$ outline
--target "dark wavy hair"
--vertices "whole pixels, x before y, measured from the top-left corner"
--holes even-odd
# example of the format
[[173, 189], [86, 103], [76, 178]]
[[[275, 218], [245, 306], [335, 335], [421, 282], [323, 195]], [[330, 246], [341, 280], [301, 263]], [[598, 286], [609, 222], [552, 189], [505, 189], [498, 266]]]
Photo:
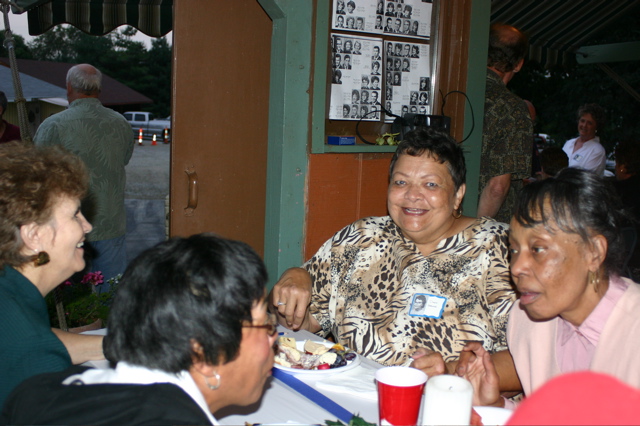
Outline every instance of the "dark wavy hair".
[[30, 257], [21, 254], [24, 245], [19, 232], [21, 226], [31, 223], [43, 224], [51, 219], [54, 207], [59, 198], [64, 196], [81, 200], [86, 195], [88, 187], [88, 174], [85, 166], [81, 159], [59, 147], [36, 147], [26, 142], [16, 141], [0, 144], [0, 265], [20, 266], [30, 261]]
[[455, 192], [466, 182], [466, 165], [462, 147], [451, 137], [445, 133], [437, 131], [429, 127], [418, 127], [404, 136], [404, 140], [400, 142], [392, 158], [389, 171], [389, 180], [391, 180], [395, 165], [400, 155], [421, 156], [426, 153], [440, 163], [447, 165], [455, 186]]
[[550, 232], [554, 232], [554, 226], [567, 233], [578, 234], [586, 244], [592, 235], [602, 235], [607, 239], [608, 247], [604, 265], [608, 273], [619, 275], [625, 254], [625, 244], [620, 229], [624, 218], [619, 200], [613, 188], [601, 177], [590, 171], [570, 167], [562, 170], [554, 177], [535, 182], [523, 187], [515, 208], [514, 219], [521, 225], [528, 228], [541, 224]]
[[[265, 297], [266, 269], [262, 261], [253, 249], [243, 242], [229, 240], [207, 233], [184, 238], [173, 238], [143, 252], [127, 268], [120, 282], [108, 319], [109, 332], [104, 341], [105, 357], [113, 363], [120, 361], [173, 373], [189, 369], [196, 358], [214, 365], [231, 361], [237, 356], [242, 337], [242, 321], [252, 321], [251, 312], [254, 304]], [[191, 350], [193, 340], [201, 345], [203, 353], [198, 355]]]
[[578, 110], [577, 115], [578, 121], [584, 114], [591, 114], [596, 123], [596, 129], [599, 130], [605, 125], [606, 121], [606, 113], [604, 108], [599, 105], [595, 103], [583, 104]]
[[494, 23], [490, 28], [487, 66], [492, 67], [502, 72], [507, 72], [511, 71], [515, 68], [519, 61], [526, 57], [529, 47], [528, 39], [525, 34], [516, 28], [506, 24]]

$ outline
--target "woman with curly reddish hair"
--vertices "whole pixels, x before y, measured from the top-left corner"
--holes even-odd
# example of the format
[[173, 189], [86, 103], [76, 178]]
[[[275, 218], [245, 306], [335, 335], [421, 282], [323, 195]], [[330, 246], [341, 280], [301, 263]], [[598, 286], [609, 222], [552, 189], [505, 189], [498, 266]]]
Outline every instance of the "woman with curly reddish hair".
[[78, 335], [51, 328], [44, 297], [74, 273], [82, 270], [85, 266], [83, 245], [85, 236], [92, 228], [80, 211], [80, 202], [87, 190], [88, 176], [85, 166], [79, 158], [58, 148], [38, 148], [19, 142], [0, 144], [0, 265], [0, 321], [3, 325], [0, 330], [0, 407], [11, 390], [23, 380], [38, 373], [63, 370], [71, 365], [94, 359], [102, 359], [102, 336], [90, 336]]

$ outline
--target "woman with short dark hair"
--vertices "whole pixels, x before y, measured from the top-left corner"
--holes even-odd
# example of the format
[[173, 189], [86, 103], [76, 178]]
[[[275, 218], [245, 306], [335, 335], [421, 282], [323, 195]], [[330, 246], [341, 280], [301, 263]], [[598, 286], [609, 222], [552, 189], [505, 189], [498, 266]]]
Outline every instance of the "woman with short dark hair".
[[[245, 243], [227, 240], [207, 233], [184, 238], [173, 238], [145, 251], [129, 265], [122, 278], [109, 316], [109, 332], [104, 341], [105, 352], [114, 369], [69, 370], [65, 372], [38, 376], [20, 385], [7, 402], [2, 420], [14, 424], [217, 424], [212, 413], [230, 405], [250, 405], [260, 398], [273, 365], [273, 346], [277, 337], [275, 320], [268, 315], [265, 298], [266, 270], [259, 256]], [[99, 400], [100, 410], [88, 402]]]
[[[271, 293], [273, 307], [277, 308], [280, 322], [290, 328], [333, 335], [336, 341], [383, 365], [404, 365], [413, 358], [412, 367], [423, 369], [430, 375], [453, 371], [461, 350], [469, 340], [482, 340], [485, 348], [499, 358], [506, 354], [506, 322], [509, 310], [516, 298], [508, 273], [507, 226], [487, 218], [470, 217], [462, 215], [462, 202], [466, 189], [466, 165], [462, 147], [447, 134], [429, 128], [420, 127], [404, 135], [390, 163], [387, 197], [387, 216], [363, 218], [345, 227], [328, 240], [301, 268], [292, 268], [285, 271]], [[412, 301], [419, 295], [425, 295], [425, 313], [418, 315], [411, 315]], [[513, 385], [510, 378], [504, 377], [505, 388]]]

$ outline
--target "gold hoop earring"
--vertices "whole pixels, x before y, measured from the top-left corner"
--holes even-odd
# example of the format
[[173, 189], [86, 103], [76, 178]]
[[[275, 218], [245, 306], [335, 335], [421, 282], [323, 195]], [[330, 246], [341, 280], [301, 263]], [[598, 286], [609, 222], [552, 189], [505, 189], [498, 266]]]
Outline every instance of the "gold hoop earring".
[[[462, 209], [461, 207], [453, 211], [452, 215], [454, 218], [455, 219], [459, 219], [462, 215]], [[457, 212], [457, 216], [456, 214]]]
[[600, 278], [598, 272], [593, 272], [589, 271], [589, 280], [591, 285], [593, 285], [594, 290], [597, 294], [600, 281]]
[[45, 251], [41, 251], [32, 256], [31, 259], [33, 262], [35, 267], [39, 267], [44, 265], [50, 262], [50, 258], [47, 252]]
[[221, 378], [219, 374], [215, 372], [213, 377], [215, 377], [217, 383], [214, 385], [213, 385], [209, 383], [209, 378], [205, 376], [205, 382], [209, 389], [212, 390], [217, 390], [220, 386], [221, 382]]

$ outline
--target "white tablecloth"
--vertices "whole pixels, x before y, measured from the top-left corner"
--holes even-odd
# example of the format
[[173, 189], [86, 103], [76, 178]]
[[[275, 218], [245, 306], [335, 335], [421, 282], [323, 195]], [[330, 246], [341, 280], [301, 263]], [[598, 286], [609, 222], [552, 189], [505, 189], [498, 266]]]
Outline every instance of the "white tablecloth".
[[[292, 423], [296, 424], [325, 424], [325, 420], [337, 420], [336, 417], [276, 379], [271, 378], [267, 383], [263, 397], [257, 403], [244, 407], [235, 406], [226, 408], [214, 414], [222, 425], [244, 425], [245, 423], [278, 424]], [[369, 422], [378, 423], [377, 400], [373, 400], [315, 388], [349, 411], [362, 417]], [[284, 328], [280, 327], [279, 331], [298, 340], [308, 339], [322, 341], [317, 335], [304, 331], [293, 332]], [[297, 378], [314, 387], [315, 381], [326, 378], [307, 375], [298, 375]], [[365, 358], [361, 358], [362, 362], [358, 368], [378, 369], [382, 366]], [[91, 361], [84, 364], [100, 368], [108, 368], [108, 361]], [[84, 333], [87, 334], [106, 334], [106, 329], [102, 329]], [[339, 374], [332, 377], [337, 378]]]
[[[232, 406], [220, 411], [214, 414], [221, 425], [243, 425], [247, 422], [252, 424], [259, 423], [264, 425], [273, 424], [317, 424], [324, 425], [326, 420], [337, 420], [336, 417], [276, 379], [271, 378], [267, 383], [265, 391], [261, 400], [254, 404], [244, 407]], [[316, 381], [327, 379], [323, 377], [303, 374], [297, 377], [354, 414], [358, 415], [371, 423], [378, 423], [377, 399], [356, 396], [339, 392], [324, 390], [315, 386]], [[482, 417], [484, 425], [503, 425], [511, 414], [509, 410], [490, 407], [474, 407]], [[306, 331], [293, 332], [279, 326], [279, 331], [290, 337], [300, 340], [309, 339], [319, 341], [324, 339]], [[356, 369], [376, 370], [382, 366], [361, 356], [361, 365]], [[108, 361], [93, 361], [84, 364], [100, 368], [108, 368]], [[83, 333], [86, 334], [106, 334], [106, 329]], [[337, 381], [341, 377], [339, 373], [331, 377]], [[422, 412], [418, 418], [422, 419]], [[350, 373], [357, 370], [353, 369]]]
[[[336, 417], [279, 381], [272, 378], [268, 383], [262, 399], [256, 404], [246, 407], [229, 407], [217, 413], [216, 417], [222, 425], [240, 425], [245, 423], [278, 424], [292, 423], [296, 424], [325, 424], [325, 420], [336, 421]], [[296, 377], [308, 384], [346, 409], [372, 423], [378, 423], [377, 400], [369, 399], [321, 389], [314, 387], [315, 382], [325, 377], [301, 374]], [[320, 337], [306, 331], [293, 332], [284, 328], [279, 331], [285, 332], [287, 336], [302, 340], [308, 339], [322, 341]], [[376, 369], [382, 366], [363, 357], [360, 368]], [[337, 379], [339, 374], [331, 377]]]

